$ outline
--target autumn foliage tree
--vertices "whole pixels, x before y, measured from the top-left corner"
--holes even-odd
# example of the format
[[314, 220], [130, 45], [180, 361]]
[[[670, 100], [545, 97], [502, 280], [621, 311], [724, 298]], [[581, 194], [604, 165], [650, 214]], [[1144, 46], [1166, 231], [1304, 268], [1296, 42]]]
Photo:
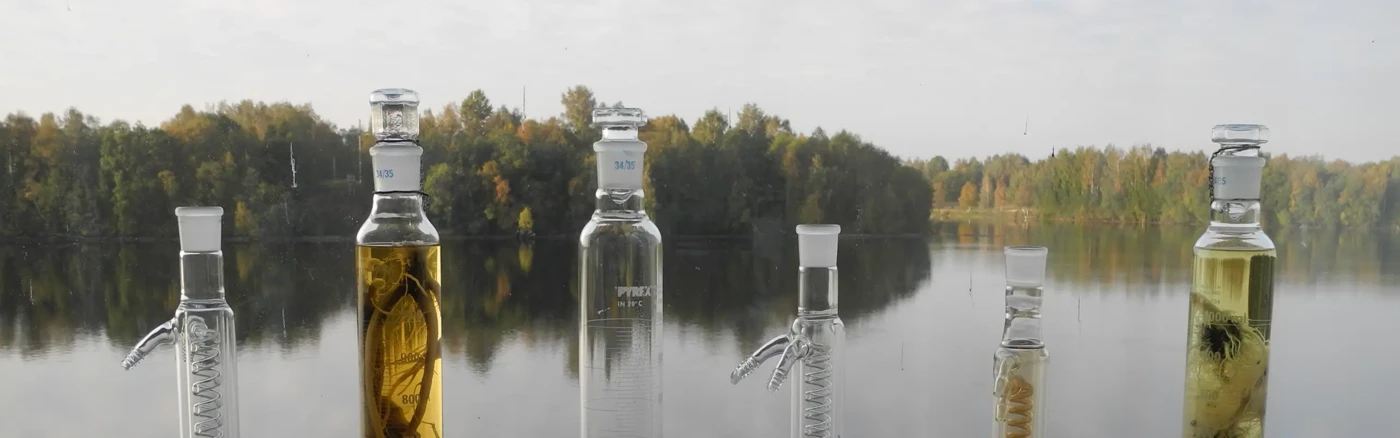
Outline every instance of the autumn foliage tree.
[[[952, 169], [943, 170], [944, 158], [908, 161], [906, 165], [937, 176], [930, 180], [936, 194], [960, 187], [958, 205], [965, 208], [987, 203], [979, 197], [991, 192], [996, 208], [1029, 208], [1050, 219], [1083, 220], [1136, 223], [1200, 223], [1209, 220], [1207, 151], [1179, 152], [1144, 145], [1123, 149], [1117, 147], [1060, 149], [1053, 155], [1033, 162], [1017, 154], [997, 155], [984, 159], [960, 159]], [[1312, 157], [1263, 154], [1268, 160], [1261, 182], [1262, 221], [1267, 224], [1295, 227], [1377, 227], [1400, 228], [1400, 156], [1383, 162], [1358, 164]]]
[[[926, 229], [932, 207], [1029, 209], [1048, 219], [1149, 223], [1202, 223], [1209, 218], [1207, 151], [1169, 151], [1148, 145], [1064, 148], [1034, 160], [1018, 154], [903, 160], [847, 131], [794, 132], [791, 121], [748, 103], [732, 117], [714, 108], [688, 120], [677, 115], [655, 114], [639, 135], [649, 145], [644, 170], [645, 207], [666, 234], [742, 234], [783, 231], [798, 223], [840, 223], [853, 233], [913, 233]], [[320, 118], [309, 105], [239, 101], [197, 109], [187, 105], [157, 127], [116, 121], [104, 123], [75, 109], [33, 117], [17, 112], [0, 120], [0, 237], [52, 238], [169, 237], [177, 231], [171, 209], [184, 205], [220, 205], [232, 217], [223, 223], [227, 234], [268, 239], [352, 235], [364, 218], [373, 188], [367, 151], [374, 139], [358, 127], [340, 128]], [[569, 235], [589, 219], [595, 205], [596, 173], [592, 143], [600, 137], [591, 125], [592, 110], [603, 101], [585, 86], [575, 86], [560, 94], [561, 114], [528, 120], [517, 110], [494, 105], [482, 90], [422, 114], [423, 186], [430, 215], [446, 235], [508, 235], [527, 227], [541, 235]], [[1370, 164], [1269, 154], [1261, 185], [1264, 223], [1292, 227], [1400, 227], [1400, 157]]]
[[978, 191], [977, 186], [970, 181], [968, 181], [962, 186], [958, 200], [959, 205], [966, 208], [976, 206], [978, 201]]
[[[367, 151], [374, 139], [357, 127], [341, 129], [320, 118], [308, 105], [244, 101], [212, 105], [202, 110], [186, 105], [170, 119], [152, 127], [118, 121], [105, 124], [76, 110], [33, 118], [18, 112], [0, 121], [0, 237], [82, 238], [174, 236], [175, 224], [171, 209], [184, 205], [220, 205], [231, 216], [224, 224], [226, 234], [270, 239], [309, 236], [350, 236], [364, 219], [373, 188]], [[658, 115], [641, 131], [649, 145], [645, 168], [646, 207], [668, 234], [741, 234], [788, 229], [799, 222], [835, 222], [848, 226], [852, 233], [916, 233], [926, 228], [933, 191], [919, 170], [910, 168], [887, 152], [845, 131], [829, 136], [820, 128], [809, 134], [793, 132], [789, 121], [749, 104], [733, 120], [712, 109], [690, 123], [676, 115]], [[423, 184], [428, 210], [438, 228], [448, 235], [500, 235], [527, 229], [545, 235], [575, 234], [594, 210], [595, 164], [591, 144], [599, 138], [591, 117], [600, 100], [587, 87], [574, 86], [559, 95], [565, 110], [557, 116], [527, 120], [519, 111], [495, 105], [480, 89], [442, 108], [424, 109], [420, 126], [423, 155]]]

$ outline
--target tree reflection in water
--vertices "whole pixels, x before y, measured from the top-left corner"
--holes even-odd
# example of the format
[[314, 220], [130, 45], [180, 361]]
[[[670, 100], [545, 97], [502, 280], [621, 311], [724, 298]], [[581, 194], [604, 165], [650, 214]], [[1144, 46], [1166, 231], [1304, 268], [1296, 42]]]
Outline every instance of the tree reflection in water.
[[[1162, 294], [1175, 292], [1161, 285], [1189, 279], [1191, 248], [1199, 227], [1149, 227], [1058, 224], [939, 223], [928, 238], [842, 238], [840, 256], [841, 316], [850, 324], [909, 299], [928, 280], [932, 269], [931, 248], [943, 257], [978, 254], [1008, 245], [1032, 242], [1052, 248], [1051, 280], [1088, 293]], [[75, 343], [90, 337], [122, 350], [144, 335], [144, 328], [165, 321], [178, 303], [178, 246], [173, 243], [129, 244], [0, 245], [0, 353], [29, 359], [72, 348]], [[464, 357], [475, 372], [486, 373], [504, 343], [567, 349], [569, 374], [577, 377], [577, 299], [576, 244], [570, 239], [542, 239], [528, 246], [505, 240], [446, 241], [442, 254], [443, 270], [442, 310], [445, 357]], [[743, 355], [757, 347], [768, 327], [785, 325], [796, 311], [796, 241], [791, 236], [709, 239], [676, 237], [665, 242], [665, 313], [670, 336], [699, 334], [706, 343]], [[320, 343], [327, 319], [354, 310], [353, 244], [345, 243], [230, 243], [225, 249], [226, 286], [237, 316], [239, 342], [248, 348], [290, 351]], [[1278, 243], [1279, 282], [1309, 284], [1340, 279], [1361, 284], [1400, 284], [1400, 279], [1382, 269], [1400, 263], [1400, 233], [1284, 229], [1269, 231]], [[1099, 284], [1139, 285], [1144, 287], [1098, 288]]]

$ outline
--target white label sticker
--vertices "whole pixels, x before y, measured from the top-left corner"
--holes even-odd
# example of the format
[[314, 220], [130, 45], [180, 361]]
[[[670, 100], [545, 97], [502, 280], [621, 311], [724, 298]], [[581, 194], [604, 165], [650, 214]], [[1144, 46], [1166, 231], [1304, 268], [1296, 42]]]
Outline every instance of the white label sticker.
[[643, 151], [613, 151], [600, 151], [596, 153], [599, 188], [632, 189], [642, 189], [643, 159]]
[[411, 155], [380, 155], [373, 158], [375, 186], [375, 191], [420, 191], [420, 161], [419, 156]]
[[1261, 158], [1253, 157], [1240, 157], [1238, 158], [1217, 158], [1215, 162], [1214, 173], [1212, 182], [1215, 198], [1227, 200], [1236, 199], [1259, 199], [1259, 194], [1263, 167]]

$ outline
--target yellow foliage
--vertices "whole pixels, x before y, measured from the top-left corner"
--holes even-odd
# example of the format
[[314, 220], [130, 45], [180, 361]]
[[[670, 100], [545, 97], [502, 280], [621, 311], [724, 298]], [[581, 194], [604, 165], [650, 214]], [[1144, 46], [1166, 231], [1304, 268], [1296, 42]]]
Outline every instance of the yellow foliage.
[[523, 272], [529, 273], [531, 271], [533, 259], [533, 246], [526, 244], [517, 248], [517, 259]]
[[975, 187], [970, 180], [963, 185], [961, 189], [961, 194], [958, 199], [959, 205], [963, 207], [972, 207], [976, 205], [978, 201], [978, 196], [976, 187]]
[[529, 207], [525, 207], [518, 213], [517, 228], [521, 230], [533, 230], [533, 220], [531, 211]]
[[251, 211], [243, 200], [236, 203], [234, 218], [235, 226], [235, 233], [246, 236], [251, 236], [257, 234], [255, 219]]

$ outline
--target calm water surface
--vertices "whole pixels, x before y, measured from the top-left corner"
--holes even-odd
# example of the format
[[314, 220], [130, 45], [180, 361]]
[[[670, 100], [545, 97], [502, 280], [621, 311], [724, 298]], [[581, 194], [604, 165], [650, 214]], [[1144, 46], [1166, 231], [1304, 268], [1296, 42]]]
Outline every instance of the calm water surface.
[[[933, 237], [918, 239], [842, 239], [840, 248], [841, 314], [847, 325], [847, 437], [981, 437], [990, 434], [992, 356], [1003, 328], [1001, 246], [1032, 243], [1051, 247], [1043, 332], [1050, 351], [1048, 429], [1052, 437], [1179, 437], [1186, 302], [1194, 229], [944, 224]], [[6, 437], [170, 437], [176, 429], [173, 350], [165, 347], [128, 372], [118, 364], [138, 338], [171, 316], [178, 301], [176, 244], [0, 245], [0, 421]], [[575, 247], [571, 240], [544, 240], [528, 247], [505, 242], [452, 242], [443, 250], [446, 437], [577, 437], [578, 414]], [[1400, 387], [1394, 333], [1400, 333], [1400, 238], [1392, 233], [1293, 231], [1275, 233], [1281, 266], [1276, 298], [1267, 427], [1270, 437], [1389, 436], [1395, 390]], [[349, 243], [231, 244], [226, 249], [227, 288], [239, 319], [241, 424], [244, 437], [358, 437], [357, 374], [352, 247]], [[667, 437], [786, 437], [789, 396], [762, 388], [772, 363], [738, 385], [728, 384], [729, 370], [763, 341], [785, 332], [796, 311], [796, 243], [791, 237], [734, 240], [668, 240], [666, 250], [665, 428]]]

